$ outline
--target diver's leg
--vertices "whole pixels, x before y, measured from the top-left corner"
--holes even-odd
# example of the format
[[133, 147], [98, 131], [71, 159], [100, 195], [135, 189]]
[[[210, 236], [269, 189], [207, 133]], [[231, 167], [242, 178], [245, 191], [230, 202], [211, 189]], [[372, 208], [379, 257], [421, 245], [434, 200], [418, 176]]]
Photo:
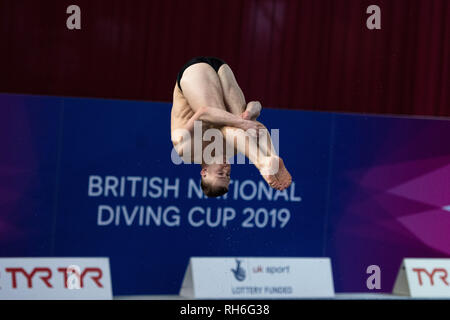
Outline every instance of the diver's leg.
[[222, 87], [224, 100], [228, 111], [236, 115], [243, 115], [243, 118], [247, 120], [255, 120], [259, 115], [261, 110], [261, 106], [259, 102], [253, 101], [246, 104], [245, 98], [243, 93], [237, 82], [237, 81], [231, 69], [227, 64], [223, 64], [219, 69], [217, 73]]
[[251, 136], [242, 130], [231, 127], [224, 127], [222, 130], [228, 145], [233, 145], [235, 149], [235, 152], [239, 152], [245, 155], [257, 168], [268, 184], [272, 187], [279, 190], [283, 190], [290, 186], [293, 179], [285, 167], [282, 159], [277, 155], [269, 133], [267, 129], [260, 131], [260, 135], [256, 137]]
[[184, 72], [180, 82], [183, 94], [193, 111], [195, 112], [202, 107], [211, 107], [226, 110], [221, 83], [217, 74], [213, 68], [207, 63], [198, 63], [188, 67]]

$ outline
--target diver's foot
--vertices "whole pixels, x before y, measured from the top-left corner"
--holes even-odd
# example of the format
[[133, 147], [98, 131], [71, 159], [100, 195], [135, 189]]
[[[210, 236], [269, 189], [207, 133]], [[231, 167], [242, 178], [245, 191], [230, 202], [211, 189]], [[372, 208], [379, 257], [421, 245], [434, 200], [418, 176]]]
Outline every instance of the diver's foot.
[[280, 157], [274, 156], [269, 158], [265, 165], [261, 170], [261, 174], [268, 184], [273, 188], [279, 190], [283, 190], [289, 187], [292, 182], [292, 178], [290, 174], [285, 167], [283, 161]]

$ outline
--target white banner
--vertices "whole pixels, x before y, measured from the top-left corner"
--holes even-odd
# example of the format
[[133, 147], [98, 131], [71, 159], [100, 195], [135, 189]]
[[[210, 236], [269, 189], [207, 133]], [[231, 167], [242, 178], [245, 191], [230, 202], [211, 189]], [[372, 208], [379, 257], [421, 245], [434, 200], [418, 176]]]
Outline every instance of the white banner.
[[326, 258], [218, 258], [209, 258], [191, 257], [180, 292], [181, 296], [203, 299], [216, 298], [236, 299], [245, 298], [303, 298], [334, 297], [334, 289], [330, 259]]
[[394, 287], [393, 293], [399, 295], [403, 295], [422, 298], [450, 298], [450, 259], [404, 259], [400, 268]]
[[81, 299], [86, 300], [108, 300], [112, 299], [112, 292], [109, 262], [109, 258], [0, 258], [0, 299], [5, 300], [77, 300]]

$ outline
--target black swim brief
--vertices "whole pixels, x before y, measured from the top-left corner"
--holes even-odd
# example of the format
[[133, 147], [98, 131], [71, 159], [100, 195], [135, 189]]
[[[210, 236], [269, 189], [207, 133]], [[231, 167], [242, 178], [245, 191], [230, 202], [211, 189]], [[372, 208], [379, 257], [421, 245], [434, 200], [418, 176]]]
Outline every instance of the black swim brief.
[[227, 64], [224, 61], [218, 58], [214, 57], [206, 57], [202, 56], [200, 57], [196, 57], [190, 60], [183, 66], [178, 74], [177, 79], [177, 83], [180, 90], [182, 91], [181, 85], [180, 83], [182, 76], [184, 72], [188, 67], [197, 63], [206, 63], [210, 65], [217, 73], [219, 69], [223, 64]]

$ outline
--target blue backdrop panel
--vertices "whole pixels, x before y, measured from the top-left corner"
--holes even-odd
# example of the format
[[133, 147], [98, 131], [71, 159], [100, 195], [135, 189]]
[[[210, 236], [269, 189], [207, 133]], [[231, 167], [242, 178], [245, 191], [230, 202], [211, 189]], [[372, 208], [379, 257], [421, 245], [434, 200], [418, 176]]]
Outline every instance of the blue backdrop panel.
[[58, 170], [58, 153], [60, 122], [62, 114], [61, 99], [57, 98], [37, 97], [6, 95], [0, 95], [0, 256], [47, 256], [52, 254], [54, 242], [53, 232], [54, 228], [55, 200], [57, 196]]

